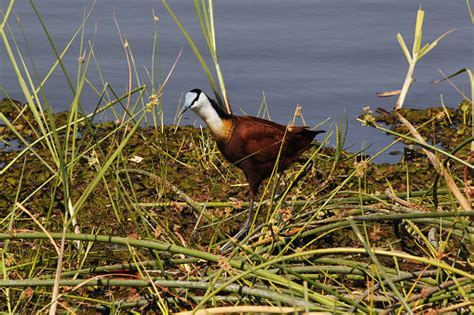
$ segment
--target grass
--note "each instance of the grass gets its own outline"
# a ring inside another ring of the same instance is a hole
[[[31,0],[31,5],[58,60],[43,78],[33,71],[11,33],[9,19],[13,0],[4,15],[0,28],[2,40],[26,101],[19,103],[7,98],[1,102],[0,195],[0,311],[8,314],[74,312],[134,313],[150,311],[165,313],[222,307],[226,311],[255,311],[275,312],[310,311],[371,313],[472,312],[474,228],[470,190],[473,166],[469,145],[472,141],[472,100],[467,97],[458,108],[432,108],[424,111],[404,109],[391,113],[365,111],[359,119],[366,125],[391,134],[395,140],[374,156],[344,151],[348,125],[342,119],[328,130],[327,136],[305,156],[317,166],[292,190],[284,192],[284,198],[274,200],[275,196],[294,181],[305,165],[296,165],[280,176],[274,175],[262,186],[258,211],[250,235],[228,254],[222,256],[218,249],[238,227],[248,204],[244,177],[241,172],[225,161],[207,131],[185,126],[166,126],[163,121],[161,96],[174,69],[174,64],[165,76],[159,63],[158,22],[153,20],[153,56],[146,80],[139,77],[131,48],[121,35],[129,67],[128,88],[118,92],[101,75],[101,85],[93,86],[87,70],[94,65],[101,74],[92,43],[85,46],[84,30],[90,11],[62,52],[48,36],[47,25]],[[42,89],[52,73],[60,70],[69,83],[72,99],[68,112],[54,113]],[[216,72],[220,73],[212,19],[212,3],[195,2]],[[373,159],[399,141],[422,148],[408,150],[399,164],[374,164]],[[68,73],[61,60],[75,41],[80,41],[82,62],[78,63],[76,73]],[[82,112],[81,96],[86,88],[97,93],[97,109],[91,113]],[[116,122],[97,123],[97,115],[110,110]],[[218,74],[219,90],[214,90],[227,101],[222,74]],[[270,116],[264,94],[259,114]],[[335,148],[327,147],[328,137],[336,138]],[[304,119],[295,112],[295,119]]]

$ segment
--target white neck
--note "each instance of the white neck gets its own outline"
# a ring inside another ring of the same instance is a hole
[[[215,134],[219,134],[223,127],[224,126],[222,118],[218,114],[207,98],[201,102],[200,102],[199,106],[195,106],[192,110],[205,121],[207,125],[211,132]]]

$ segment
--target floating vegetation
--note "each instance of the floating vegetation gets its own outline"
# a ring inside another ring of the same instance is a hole
[[[417,129],[422,135],[426,139],[433,145],[438,145],[446,149],[453,149],[471,136],[472,130],[472,107],[470,101],[464,100],[456,108],[440,107],[433,107],[425,109],[402,109],[397,111],[413,124],[417,126]],[[388,112],[378,107],[374,118],[377,122],[385,124],[398,133],[405,134],[409,131],[397,118],[395,112]],[[464,152],[468,151],[469,145],[463,147]],[[406,143],[410,141],[401,140]]]
[[[190,127],[168,126],[161,132],[149,127],[138,127],[120,154],[120,158],[94,189],[77,216],[81,234],[65,234],[68,241],[80,240],[84,245],[77,250],[73,242],[66,242],[66,263],[59,283],[63,290],[59,297],[77,311],[142,309],[157,310],[159,306],[171,310],[195,308],[198,304],[231,305],[239,303],[264,305],[268,303],[313,309],[330,309],[334,311],[399,309],[402,305],[388,282],[400,292],[411,288],[405,302],[412,307],[421,302],[426,308],[434,307],[440,302],[459,303],[472,295],[473,225],[464,215],[473,217],[474,213],[457,211],[446,188],[438,187],[439,203],[437,210],[433,208],[433,178],[437,175],[422,152],[402,155],[399,164],[373,164],[368,156],[341,151],[336,162],[336,149],[317,146],[306,155],[315,159],[316,165],[308,176],[282,201],[271,198],[296,176],[301,166],[295,166],[278,180],[274,178],[268,182],[251,236],[227,258],[219,255],[219,247],[240,224],[239,212],[248,206],[239,201],[247,199],[239,184],[246,182],[241,173],[221,156],[207,131]],[[46,305],[44,287],[53,286],[56,254],[48,238],[60,241],[64,214],[63,191],[51,177],[50,171],[35,155],[25,154],[0,176],[0,217],[4,218],[0,238],[5,246],[3,263],[9,275],[0,285],[6,293],[0,305],[10,305],[20,311],[37,311]],[[76,164],[72,180],[71,200],[78,200],[97,173],[96,168],[114,149],[124,135],[114,122],[80,126],[79,147],[88,152]],[[463,120],[462,105],[455,109],[402,110],[433,143],[441,143],[449,152],[469,135],[457,133],[470,121]],[[0,106],[19,134],[30,141],[35,141],[34,127],[20,118],[23,105],[3,99]],[[389,113],[378,111],[375,120],[400,133],[406,132]],[[6,165],[22,151],[21,147],[14,150],[0,149],[0,162]],[[453,175],[462,180],[464,167],[454,163],[450,168]],[[0,134],[7,142],[14,138],[9,128],[2,126]],[[44,161],[48,161],[49,149],[38,147],[35,151]],[[59,113],[52,116],[59,126],[68,113]],[[364,247],[369,245],[377,260],[372,260]],[[466,160],[467,150],[458,150],[457,156]],[[35,220],[17,207],[19,203],[32,214]],[[379,279],[370,276],[374,267],[381,274]],[[39,233],[38,223],[49,233]],[[28,304],[17,304],[28,297]],[[65,131],[58,135],[64,141]]]

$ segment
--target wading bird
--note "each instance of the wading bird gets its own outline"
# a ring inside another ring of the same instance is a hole
[[[225,113],[216,102],[199,89],[194,89],[185,94],[185,103],[181,115],[190,109],[205,121],[221,152],[228,161],[241,169],[244,173],[249,185],[250,195],[250,205],[247,218],[242,228],[233,238],[238,239],[249,231],[253,215],[253,204],[260,185],[263,180],[271,176],[276,162],[278,161],[278,172],[289,168],[291,164],[298,160],[303,152],[309,149],[312,141],[316,135],[325,131],[313,131],[304,126],[285,126],[260,118],[249,116],[239,116]],[[231,245],[227,243],[220,251],[224,251]]]

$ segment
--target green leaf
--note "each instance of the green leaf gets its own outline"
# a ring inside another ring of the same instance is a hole
[[[472,77],[472,73],[470,69],[466,68],[463,68],[454,73],[445,77],[445,78],[437,80],[431,82],[432,84],[436,84],[444,81],[459,75],[467,71],[471,78]]]
[[[422,38],[422,29],[424,17],[424,12],[421,8],[418,10],[415,28],[415,34],[412,53],[414,59],[417,55],[420,49],[421,42]]]
[[[411,64],[412,59],[410,55],[410,53],[402,36],[399,32],[397,35],[397,39],[403,52],[404,53],[406,58],[409,64],[410,62]]]
[[[435,47],[438,45],[438,42],[451,32],[455,31],[455,29],[451,29],[440,36],[434,41],[431,43],[424,46],[423,47],[419,52],[418,57],[417,55],[417,60],[419,60],[428,53]]]
[[[209,48],[210,47],[212,46],[209,30],[207,23],[205,24],[207,25],[203,24],[208,21],[205,3],[203,2],[202,4],[203,6],[203,10],[201,10],[201,7],[198,0],[194,0],[194,4],[196,12],[196,14],[200,23],[201,29],[207,44]],[[211,52],[212,54],[212,49]]]
[[[469,78],[471,87],[471,103],[474,99],[474,76],[472,71],[468,68],[463,68],[452,74],[445,77],[445,78],[438,80],[433,81],[430,83],[435,84],[436,84],[444,81],[459,75],[465,72],[466,72]],[[474,108],[473,110],[473,118],[474,116]]]
[[[466,3],[468,10],[471,20],[471,23],[474,24],[474,15],[471,8],[469,1],[470,0],[466,0]]]
[[[3,20],[0,25],[0,33],[3,33],[4,31],[4,27],[9,17],[12,10],[13,6],[15,2],[16,1],[10,1],[9,5],[6,11],[3,15]]]

